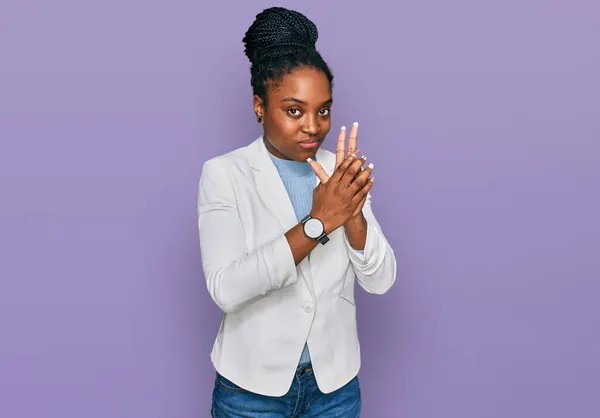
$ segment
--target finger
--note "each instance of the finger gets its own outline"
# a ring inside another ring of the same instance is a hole
[[[366,158],[364,155],[363,157],[355,159],[346,170],[340,180],[347,188],[351,184],[356,175],[361,173],[361,169],[365,162]]]
[[[356,160],[356,157],[352,154],[348,154],[344,159],[340,165],[336,168],[331,177],[331,181],[339,182],[344,174],[346,170],[350,165],[352,162]]]
[[[352,180],[353,182],[359,174],[360,174],[363,170],[362,166],[361,168],[355,175]],[[356,156],[360,154],[360,150],[356,150],[354,154]],[[362,158],[366,159],[366,158],[364,155]]]
[[[318,162],[313,160],[310,158],[308,158],[307,161],[321,182],[321,183],[325,184],[329,179],[329,177],[326,172],[323,168]]]
[[[358,122],[354,122],[352,128],[351,128],[349,137],[348,142],[348,153],[354,153],[356,150],[357,145],[358,127]]]
[[[371,163],[363,171],[359,171],[354,180],[349,186],[355,194],[356,193],[365,186],[372,174],[373,169],[375,164]]]
[[[354,202],[359,202],[363,199],[366,199],[374,183],[374,177],[370,177],[366,183],[355,195],[352,200]]]
[[[336,162],[335,166],[336,168],[341,164],[345,157],[346,152],[345,151],[346,130],[346,126],[342,126],[338,135],[338,138],[336,152]]]

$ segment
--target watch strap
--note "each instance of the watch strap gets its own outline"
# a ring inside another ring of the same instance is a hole
[[[322,245],[324,245],[330,240],[326,233],[324,231],[320,236],[316,238]]]

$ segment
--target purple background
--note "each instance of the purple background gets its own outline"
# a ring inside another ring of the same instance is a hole
[[[600,309],[597,301],[600,291],[600,7],[596,1],[432,1],[399,3],[381,0],[364,2],[281,2],[306,13],[320,28],[319,48],[337,75],[333,127],[361,122],[360,147],[375,165],[374,209],[398,255],[398,282],[388,294],[377,298],[357,289],[363,361],[361,372],[365,418],[532,418],[594,418],[600,416]],[[257,12],[272,4],[266,1],[230,2],[112,0],[99,2],[2,0],[0,7],[0,416],[8,418],[187,418],[208,416],[214,373],[208,357],[221,317],[206,291],[199,255],[196,220],[197,183],[202,161],[250,142],[260,134],[251,107],[248,64],[240,41]],[[334,134],[325,147],[334,148]]]

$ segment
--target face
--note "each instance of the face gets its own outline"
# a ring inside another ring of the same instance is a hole
[[[330,110],[332,103],[331,85],[324,73],[314,68],[300,68],[289,74],[285,75],[280,84],[271,86],[267,89],[267,103],[266,107],[258,96],[254,97],[255,113],[263,118],[264,128],[264,136],[267,148],[274,155],[280,158],[299,161],[305,161],[309,157],[313,158],[321,145],[330,129]]]

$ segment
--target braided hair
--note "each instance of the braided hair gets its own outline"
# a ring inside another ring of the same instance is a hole
[[[318,36],[318,30],[314,23],[301,13],[281,7],[271,7],[258,14],[255,20],[244,36],[245,53],[251,63],[251,84],[254,94],[259,96],[266,105],[267,91],[268,87],[280,83],[283,77],[296,69],[304,67],[310,67],[323,71],[332,86],[334,75],[315,47]]]

